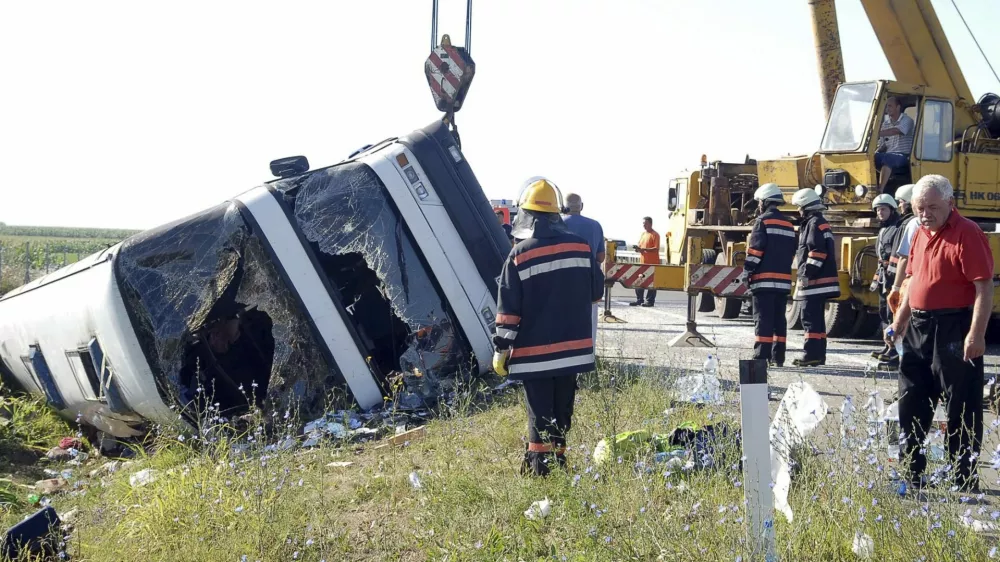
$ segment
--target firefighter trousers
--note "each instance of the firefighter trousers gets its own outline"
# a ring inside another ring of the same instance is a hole
[[[806,297],[801,307],[801,320],[805,336],[803,361],[809,361],[818,360],[824,363],[826,358],[827,339],[825,321],[825,309],[826,299],[821,297]]]
[[[785,313],[788,296],[787,293],[766,292],[752,294],[753,315],[755,326],[755,333],[754,358],[767,360],[782,366],[785,359],[787,328]]]
[[[958,310],[925,312],[914,310],[904,337],[899,379],[899,408],[900,430],[905,437],[904,458],[910,458],[909,467],[911,477],[918,477],[926,467],[926,456],[921,452],[923,440],[931,429],[934,410],[942,399],[948,420],[946,441],[949,460],[956,469],[958,485],[976,484],[976,461],[981,449],[983,434],[983,404],[984,364],[981,356],[970,363],[964,360],[964,341],[971,325],[973,313],[971,309]]]
[[[565,462],[564,450],[566,443],[566,436],[570,429],[577,386],[577,375],[525,380],[523,384],[527,405],[528,429],[528,444],[522,468],[522,472],[543,476],[548,474],[553,458],[563,466]]]
[[[883,292],[879,292],[879,311],[881,323],[881,333],[883,334],[888,327],[893,321],[893,316],[888,306],[888,295]],[[894,347],[887,347],[886,352],[891,356],[895,356],[896,352]]]

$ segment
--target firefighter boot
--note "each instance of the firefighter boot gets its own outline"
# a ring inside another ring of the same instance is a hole
[[[551,470],[551,466],[554,460],[551,452],[530,452],[526,451],[524,457],[522,464],[521,471],[522,476],[536,476],[543,477],[548,476]]]

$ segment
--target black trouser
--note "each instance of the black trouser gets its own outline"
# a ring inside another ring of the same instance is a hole
[[[899,385],[900,398],[899,403],[900,429],[906,436],[904,454],[910,456],[910,475],[916,477],[926,469],[926,456],[920,452],[921,444],[930,429],[934,411],[940,399],[945,398],[948,421],[947,449],[950,461],[957,469],[959,485],[963,485],[977,472],[971,453],[979,455],[983,434],[983,402],[984,366],[982,356],[971,363],[964,360],[964,341],[970,329],[973,313],[971,309],[924,312],[914,310],[903,343],[903,355],[901,359]]]
[[[788,295],[787,293],[770,292],[761,292],[752,294],[753,313],[755,326],[755,333],[754,358],[769,360],[782,365],[785,359],[787,328],[785,313]]]
[[[646,295],[646,302],[651,305],[655,304],[655,299],[657,291],[651,289],[645,291]],[[635,289],[636,297],[636,303],[642,303],[643,301],[644,289],[640,288]]]
[[[819,360],[825,362],[827,342],[825,319],[825,309],[826,299],[822,297],[807,297],[803,302],[800,316],[805,334],[804,351],[803,361]]]
[[[564,462],[563,451],[565,447],[567,434],[570,429],[577,383],[577,375],[524,380],[523,384],[527,405],[529,443],[524,462],[524,469],[532,471],[536,474],[543,475],[548,473],[548,462],[554,452],[560,463]]]

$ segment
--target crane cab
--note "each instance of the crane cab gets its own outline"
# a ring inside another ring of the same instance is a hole
[[[891,81],[842,83],[836,93],[819,149],[813,156],[783,159],[761,162],[759,183],[774,182],[790,193],[799,188],[817,186],[832,213],[844,213],[848,223],[851,215],[868,214],[872,200],[879,194],[880,169],[874,164],[879,146],[879,133],[887,119],[887,105],[890,98],[898,99],[903,111],[914,123],[913,143],[906,168],[892,170],[884,191],[891,194],[901,185],[914,182],[924,175],[937,174],[947,177],[956,188],[956,206],[981,218],[1000,218],[1000,176],[997,171],[1000,163],[1000,142],[992,137],[989,124],[971,119],[966,100],[957,100],[934,88]],[[987,94],[977,106],[991,117],[997,100]]]

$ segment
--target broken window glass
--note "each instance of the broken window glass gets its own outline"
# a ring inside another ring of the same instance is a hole
[[[358,336],[382,378],[402,374],[406,390],[397,405],[419,407],[433,400],[450,387],[456,376],[470,370],[471,353],[435,280],[377,174],[364,163],[352,162],[272,184],[284,195],[300,229],[312,247],[328,279],[354,323]]]
[[[322,354],[307,319],[289,288],[285,285],[261,241],[233,203],[225,203],[201,213],[129,239],[123,244],[116,262],[116,276],[139,341],[153,371],[158,390],[167,403],[185,407],[218,403],[225,416],[238,415],[247,410],[251,401],[266,408],[299,408],[304,417],[323,414],[327,392],[343,380]]]

